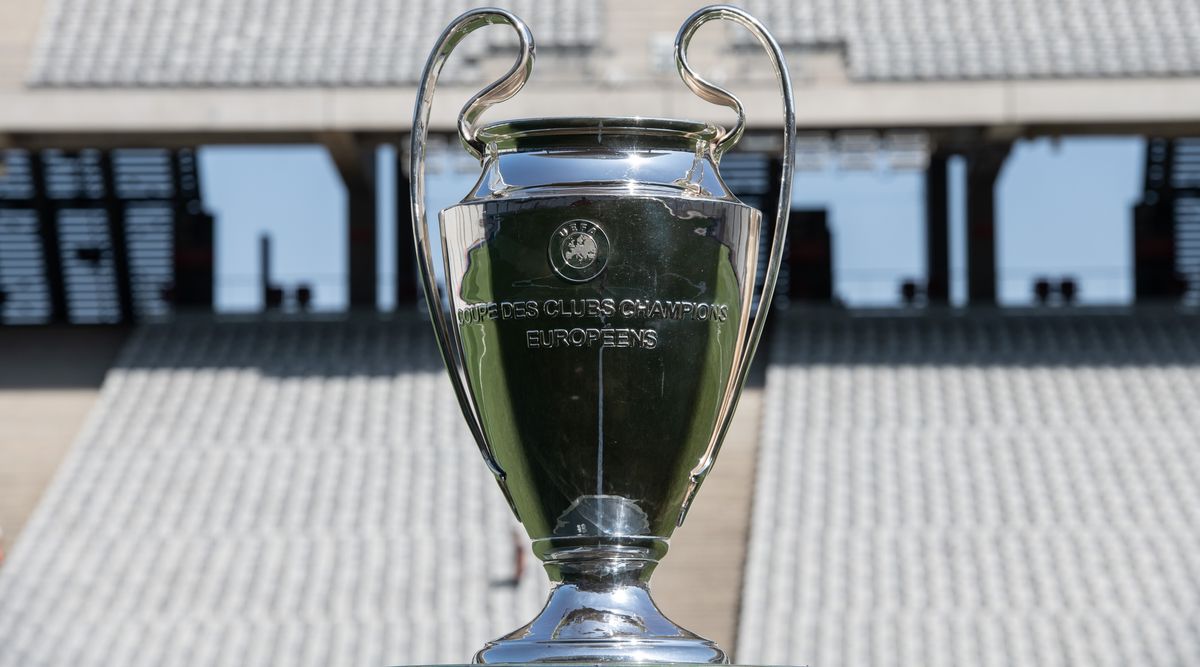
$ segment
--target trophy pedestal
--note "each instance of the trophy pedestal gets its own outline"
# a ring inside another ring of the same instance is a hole
[[[666,541],[654,538],[624,538],[624,545],[580,544],[575,540],[547,540],[535,542],[535,553],[544,561],[548,574],[555,583],[546,605],[533,621],[511,633],[489,643],[474,656],[474,662],[487,664],[506,663],[728,663],[728,656],[715,643],[680,627],[665,617],[651,599],[648,584],[650,576],[667,549]]]
[[[716,644],[674,624],[656,608],[645,585],[587,586],[560,584],[552,592],[545,608],[532,622],[506,636],[488,643],[474,658],[475,663],[719,663],[728,663],[727,655]]]

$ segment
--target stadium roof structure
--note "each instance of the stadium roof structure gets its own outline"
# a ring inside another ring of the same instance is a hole
[[[435,34],[452,16],[483,1],[285,0],[221,1],[34,0],[0,7],[0,145],[193,144],[199,142],[320,140],[324,132],[390,136],[408,130],[416,77]],[[817,129],[869,128],[972,129],[1007,136],[1085,132],[1189,133],[1200,127],[1200,47],[1190,36],[1200,31],[1200,7],[1188,0],[1022,0],[747,0],[743,4],[771,28],[790,52],[801,127]],[[703,2],[607,3],[600,0],[517,0],[503,4],[529,20],[542,53],[531,86],[494,113],[494,118],[569,115],[593,112],[693,118],[728,123],[725,110],[697,101],[676,79],[671,61],[671,37],[683,18]],[[734,29],[704,30],[697,60],[712,78],[728,83],[746,101],[752,125],[766,129],[778,120],[779,101],[765,61],[745,35]],[[504,69],[512,55],[508,30],[496,26],[466,41],[448,68],[448,100],[463,99]],[[434,127],[451,130],[457,104],[435,107]]]

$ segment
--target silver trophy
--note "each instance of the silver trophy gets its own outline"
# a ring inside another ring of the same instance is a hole
[[[504,9],[477,9],[459,16],[440,36],[423,71],[413,123],[411,162],[413,215],[418,261],[438,343],[471,433],[554,584],[546,606],[531,623],[486,645],[474,657],[476,663],[575,662],[726,663],[728,657],[717,645],[674,624],[655,607],[647,583],[717,456],[764,325],[781,259],[789,206],[795,130],[791,87],[781,49],[760,22],[738,8],[714,5],[689,16],[675,39],[675,60],[684,83],[704,100],[732,108],[738,119],[732,131],[701,122],[644,118],[539,118],[477,125],[483,110],[518,93],[532,71],[535,44],[526,24]],[[717,18],[742,24],[769,52],[781,86],[784,111],[784,156],[778,213],[757,316],[752,318],[761,214],[731,195],[718,172],[719,157],[739,140],[745,125],[743,106],[733,95],[698,76],[688,64],[687,46],[698,27]],[[518,61],[504,76],[473,97],[459,114],[458,129],[464,148],[481,161],[483,175],[460,203],[440,212],[443,274],[436,272],[425,210],[424,157],[433,92],[444,62],[463,37],[484,25],[504,23],[515,29],[520,40]]]

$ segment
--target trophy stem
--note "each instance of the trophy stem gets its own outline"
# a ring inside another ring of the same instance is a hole
[[[475,663],[588,663],[613,662],[660,663],[728,663],[727,655],[714,643],[674,624],[657,608],[650,595],[648,580],[667,548],[665,540],[651,537],[619,538],[619,543],[599,543],[592,537],[586,545],[577,538],[555,538],[535,541],[534,547],[554,584],[545,607],[531,623],[487,645],[474,656]]]

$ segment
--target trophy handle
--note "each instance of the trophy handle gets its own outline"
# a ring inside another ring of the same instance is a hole
[[[443,308],[437,276],[433,269],[433,259],[425,207],[425,149],[434,92],[439,75],[451,52],[470,33],[486,25],[509,24],[516,32],[520,42],[518,60],[508,72],[475,95],[465,104],[458,117],[458,131],[465,149],[477,158],[482,158],[484,147],[476,137],[478,119],[487,108],[512,97],[524,86],[532,70],[534,58],[534,42],[528,26],[517,16],[505,10],[492,8],[478,8],[460,15],[439,36],[422,72],[412,124],[410,155],[411,200],[414,236],[418,265],[439,350],[450,375],[452,385],[469,428],[489,469],[496,478],[513,512],[518,513],[505,481],[506,475],[494,455],[479,418],[474,397],[464,371],[464,359],[457,331],[453,324],[453,314]]]
[[[736,144],[745,130],[745,114],[743,104],[734,95],[699,76],[688,63],[687,50],[693,35],[703,25],[714,20],[729,20],[746,28],[768,52],[781,88],[784,114],[783,159],[774,232],[765,278],[759,296],[758,312],[741,347],[739,357],[732,371],[733,381],[724,406],[720,412],[714,436],[696,468],[690,474],[690,482],[678,520],[678,526],[682,524],[700,486],[713,466],[721,444],[729,429],[741,390],[746,380],[754,354],[761,339],[781,264],[790,208],[796,129],[794,102],[790,77],[781,48],[762,23],[742,9],[727,5],[713,5],[697,11],[685,21],[676,37],[674,51],[677,68],[684,83],[697,95],[708,102],[729,107],[738,115],[736,124],[717,139],[713,151],[716,159]]]

